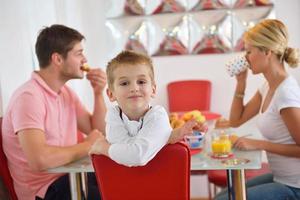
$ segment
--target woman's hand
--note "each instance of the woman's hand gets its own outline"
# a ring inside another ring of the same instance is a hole
[[[259,145],[261,141],[259,140],[246,138],[240,137],[242,138],[238,138],[236,141],[235,140],[234,147],[240,150],[260,150]]]
[[[248,69],[244,71],[237,75],[236,74],[236,79],[238,83],[242,83],[246,82],[248,71]]]

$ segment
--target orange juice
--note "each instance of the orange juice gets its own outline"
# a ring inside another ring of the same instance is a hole
[[[228,137],[227,137],[223,135],[218,138],[215,138],[212,142],[212,151],[215,155],[219,155],[220,156],[224,155],[224,156],[229,154],[231,151],[231,142]]]

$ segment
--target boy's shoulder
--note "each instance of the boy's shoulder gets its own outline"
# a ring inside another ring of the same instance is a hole
[[[151,109],[146,113],[145,118],[152,116],[158,117],[163,116],[168,116],[168,114],[166,110],[163,106],[159,105],[154,105],[156,106],[151,106]]]

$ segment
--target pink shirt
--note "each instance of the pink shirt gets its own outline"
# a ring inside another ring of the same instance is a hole
[[[14,93],[12,97],[6,113],[3,119],[3,148],[8,160],[9,167],[14,183],[15,190],[19,200],[33,200],[37,196],[43,198],[50,184],[64,174],[55,174],[46,172],[37,172],[32,170],[29,166],[18,140],[17,132],[24,129],[33,128],[42,130],[45,134],[47,144],[58,146],[67,146],[77,144],[77,117],[86,111],[73,91],[65,85],[61,89],[59,93],[53,92],[49,87],[37,73],[33,72],[31,79],[22,86]]]

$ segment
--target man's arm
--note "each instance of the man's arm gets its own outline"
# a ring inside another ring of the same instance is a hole
[[[78,129],[85,133],[89,133],[92,129],[97,129],[101,131],[101,132],[105,134],[105,121],[106,107],[103,95],[103,91],[106,85],[106,75],[104,71],[99,68],[97,69],[92,69],[88,72],[86,77],[90,82],[94,92],[94,110],[92,116],[91,114],[87,112],[83,115],[79,117],[78,118]]]
[[[29,165],[33,170],[40,171],[46,170],[46,169],[60,166],[68,163],[83,157],[87,155],[90,148],[95,140],[101,136],[101,133],[97,130],[93,130],[85,139],[82,143],[64,147],[58,146],[48,145],[46,142],[45,134],[42,130],[38,129],[25,129],[18,132],[18,136],[20,144],[27,158]]]

